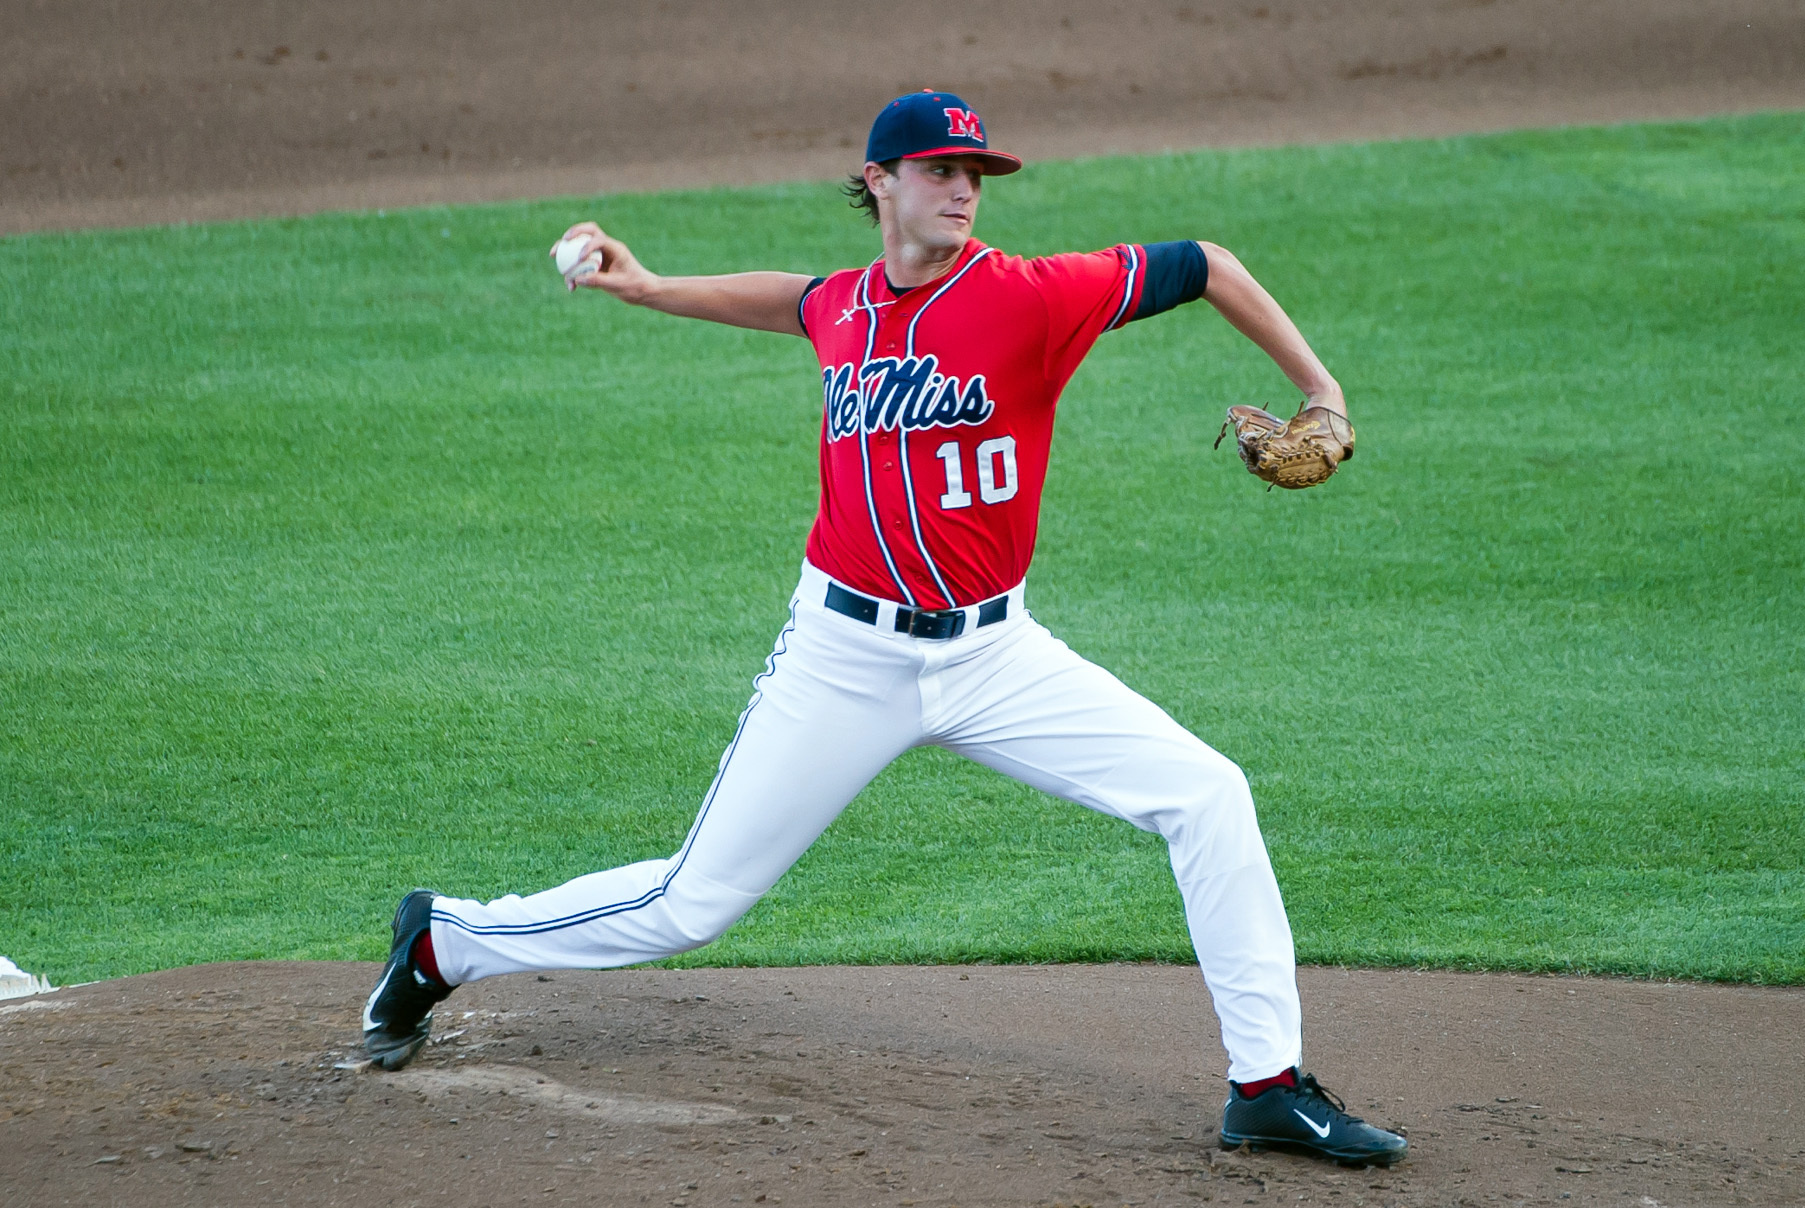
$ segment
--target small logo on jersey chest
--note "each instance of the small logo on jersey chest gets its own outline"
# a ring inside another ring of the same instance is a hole
[[[834,326],[838,326],[852,320],[859,315],[868,311],[874,315],[877,308],[895,305],[894,301],[882,302],[857,304],[843,309],[840,318],[836,320]]]
[[[973,375],[968,381],[939,373],[935,354],[922,357],[884,358],[868,361],[861,370],[850,363],[823,369],[825,410],[829,440],[895,428],[908,430],[983,424],[995,410],[995,402],[988,397],[984,375]]]

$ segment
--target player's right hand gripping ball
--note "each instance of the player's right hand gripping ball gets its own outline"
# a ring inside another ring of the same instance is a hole
[[[578,235],[558,241],[551,250],[551,256],[558,271],[563,276],[568,287],[574,289],[572,282],[575,277],[591,271],[600,271],[603,267],[604,255],[600,247],[585,256],[584,251],[591,237],[587,235]]]
[[[1214,447],[1219,446],[1231,423],[1236,431],[1238,453],[1250,472],[1271,485],[1296,490],[1325,482],[1343,461],[1353,457],[1355,437],[1353,425],[1343,416],[1326,408],[1303,406],[1292,419],[1286,422],[1257,407],[1241,405],[1230,407]]]

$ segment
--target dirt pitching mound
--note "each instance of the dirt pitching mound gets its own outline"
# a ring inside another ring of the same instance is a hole
[[[95,984],[0,1006],[0,1181],[9,1203],[758,1205],[1085,1205],[1312,1202],[1355,1206],[1586,1202],[1672,1206],[1805,1203],[1805,992],[1789,989],[1460,974],[1303,969],[1308,1064],[1361,1115],[1409,1131],[1412,1154],[1395,1170],[1351,1170],[1289,1154],[1222,1153],[1214,1142],[1225,1092],[1217,1034],[1195,969],[1160,966],[837,968],[570,973],[497,979],[461,990],[439,1008],[435,1043],[399,1075],[357,1069],[359,1009],[379,967],[345,962],[208,965]]]

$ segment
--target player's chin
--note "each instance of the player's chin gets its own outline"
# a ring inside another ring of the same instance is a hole
[[[962,247],[971,236],[972,226],[970,220],[943,219],[937,226],[937,232],[941,246],[949,249]]]

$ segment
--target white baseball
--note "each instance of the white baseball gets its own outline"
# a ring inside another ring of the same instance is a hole
[[[554,262],[560,274],[567,278],[587,270],[586,266],[600,267],[602,256],[599,249],[586,259],[582,252],[590,237],[584,234],[561,240],[554,250]]]

